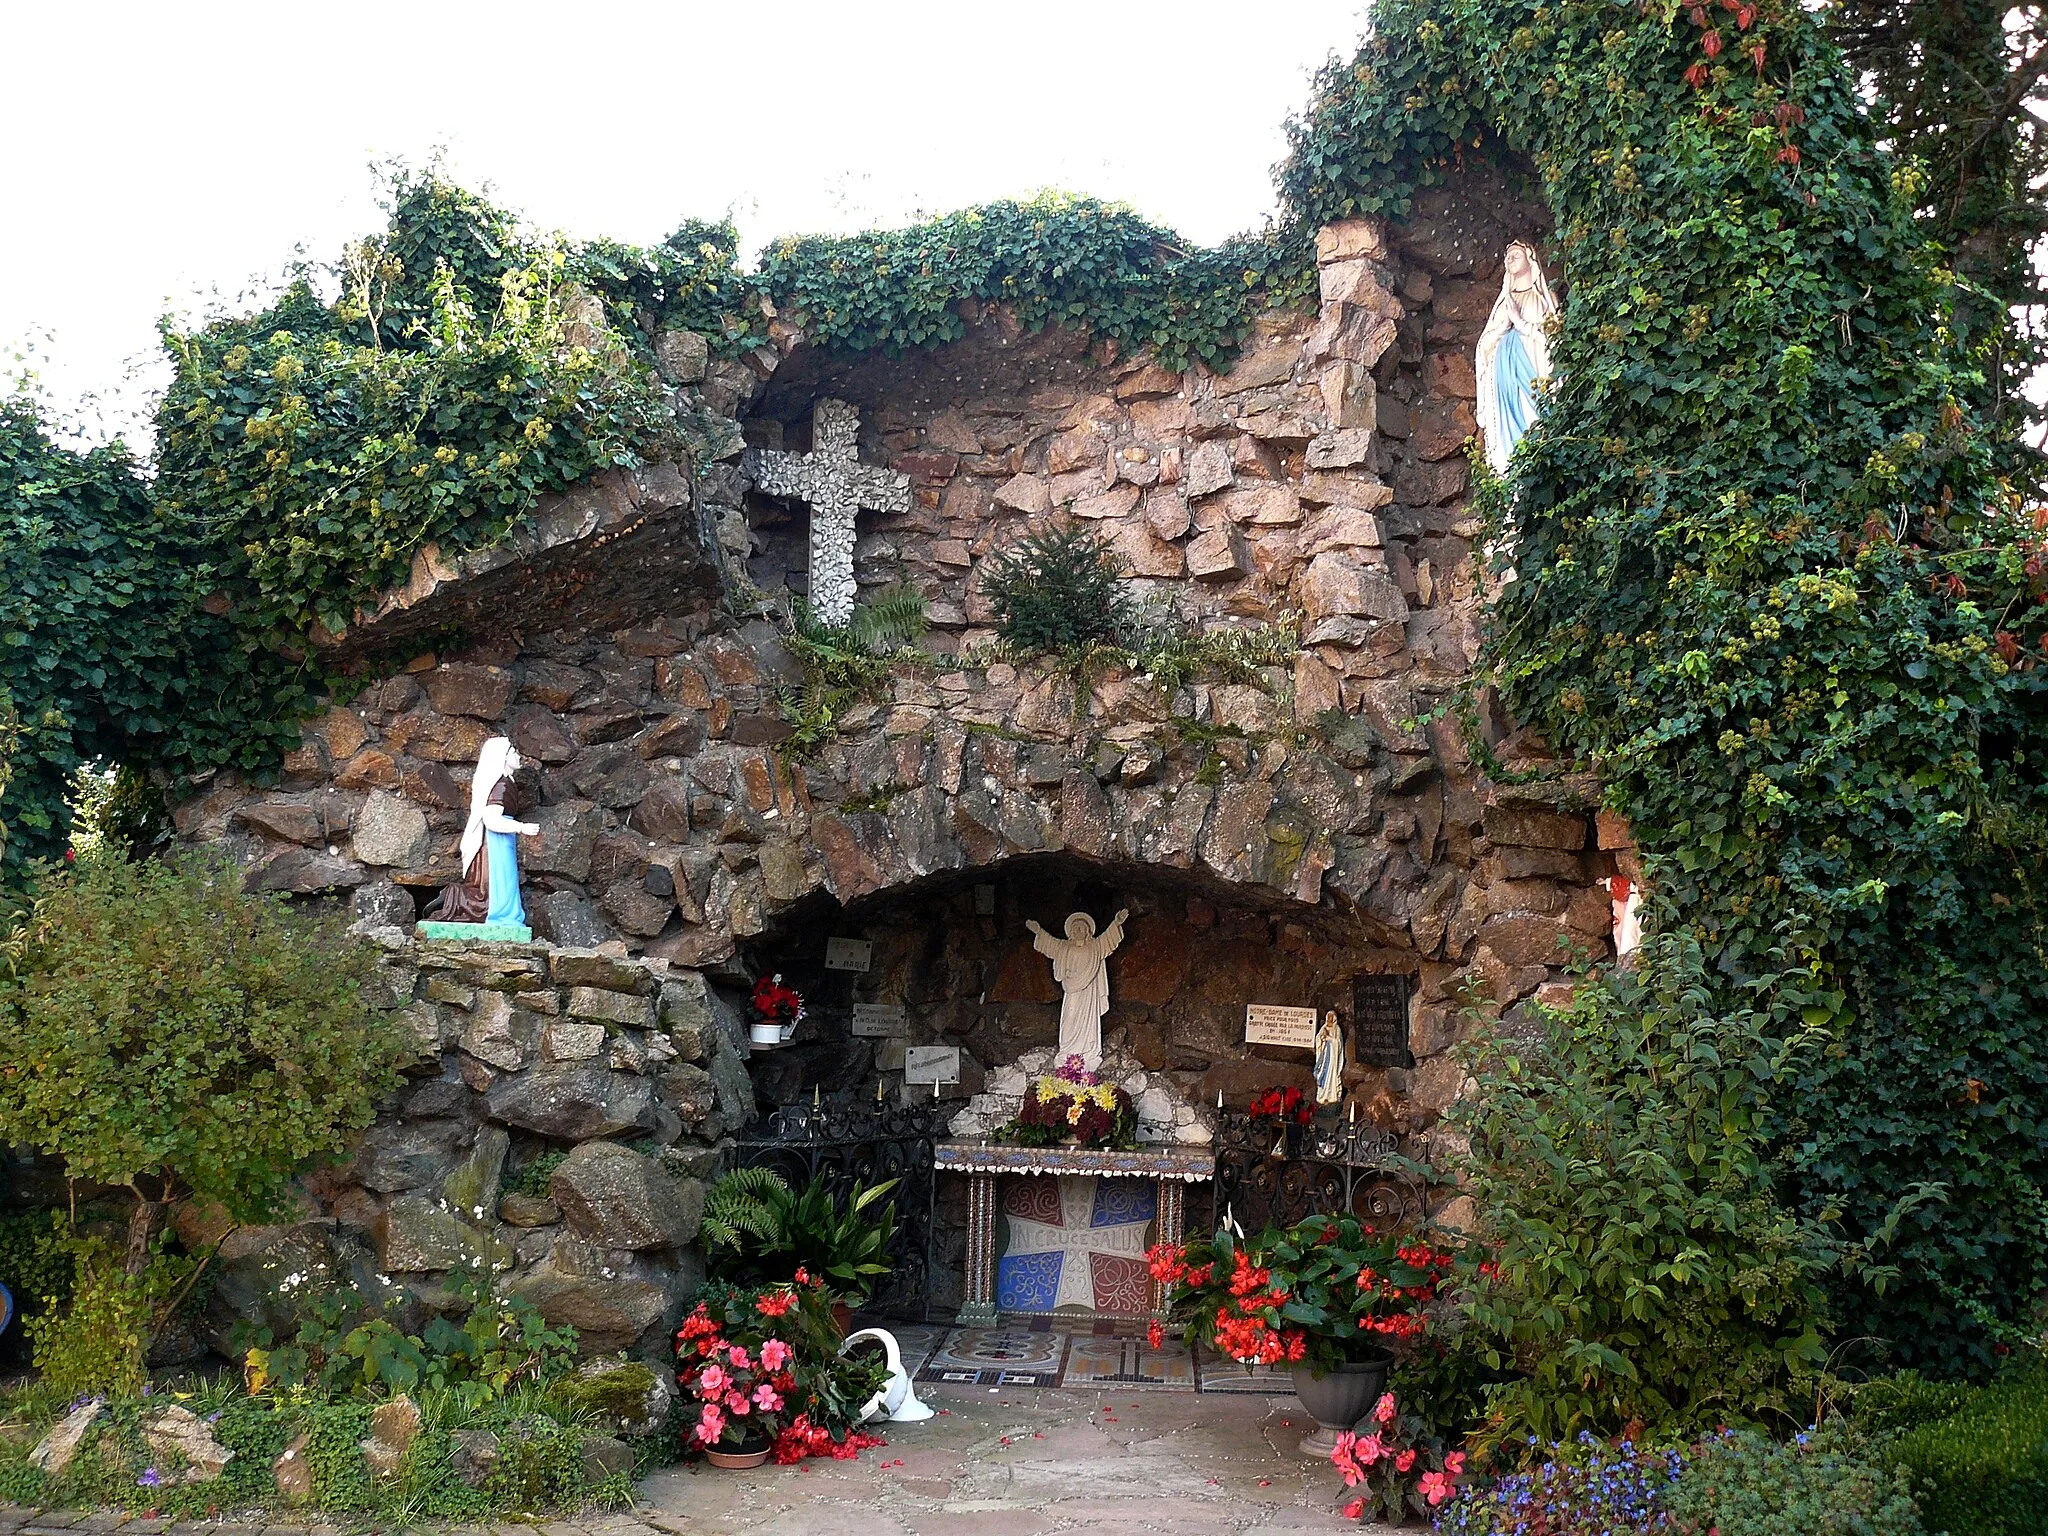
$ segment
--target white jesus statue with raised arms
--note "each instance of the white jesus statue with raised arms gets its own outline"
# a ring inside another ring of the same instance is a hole
[[[1101,1021],[1110,1003],[1106,960],[1121,945],[1128,909],[1122,909],[1102,935],[1097,936],[1093,918],[1082,911],[1070,915],[1064,924],[1066,939],[1055,938],[1033,919],[1025,924],[1034,936],[1034,948],[1051,958],[1055,977],[1063,989],[1058,1051],[1060,1062],[1077,1055],[1090,1073],[1099,1068],[1102,1056]]]

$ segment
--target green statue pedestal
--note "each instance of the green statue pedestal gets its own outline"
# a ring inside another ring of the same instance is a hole
[[[507,923],[464,923],[424,921],[417,924],[416,935],[423,940],[453,941],[467,943],[531,943],[533,931],[528,925]]]

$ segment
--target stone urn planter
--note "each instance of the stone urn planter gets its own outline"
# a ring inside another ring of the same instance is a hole
[[[707,1448],[705,1453],[707,1461],[714,1467],[731,1470],[743,1470],[760,1466],[767,1460],[771,1447],[765,1439],[750,1446],[745,1442],[737,1449],[727,1450],[716,1447]]]
[[[1341,1364],[1319,1378],[1305,1363],[1292,1368],[1293,1387],[1305,1410],[1317,1421],[1319,1427],[1299,1442],[1302,1456],[1326,1460],[1334,1449],[1339,1434],[1354,1427],[1383,1393],[1393,1357],[1382,1349],[1374,1358]]]

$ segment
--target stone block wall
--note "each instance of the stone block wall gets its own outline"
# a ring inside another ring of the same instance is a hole
[[[1507,242],[1542,235],[1542,216],[1487,182],[1432,190],[1403,225],[1358,221],[1322,231],[1314,307],[1269,312],[1228,372],[1167,370],[1067,331],[1026,334],[1002,307],[963,303],[964,340],[901,358],[826,355],[781,315],[762,354],[714,363],[682,332],[661,340],[692,462],[599,477],[549,502],[528,546],[452,563],[424,551],[413,581],[328,641],[342,661],[417,648],[402,669],[339,692],[270,788],[222,772],[173,809],[180,837],[229,851],[252,887],[349,902],[366,925],[404,929],[456,870],[471,763],[489,734],[508,734],[526,761],[510,809],[543,829],[521,847],[530,917],[544,940],[641,966],[647,985],[615,992],[634,1018],[691,974],[728,989],[820,950],[827,933],[921,931],[956,918],[970,884],[1006,884],[1043,860],[1140,911],[1132,952],[1111,965],[1113,998],[1176,944],[1193,956],[1180,983],[1111,1020],[1122,1050],[1199,1105],[1207,1082],[1285,1069],[1233,1043],[1222,1019],[1260,989],[1314,991],[1366,970],[1416,977],[1415,1070],[1357,1079],[1359,1105],[1387,1125],[1426,1126],[1460,1088],[1447,1050],[1461,1032],[1561,981],[1566,954],[1605,951],[1618,838],[1594,833],[1595,784],[1561,772],[1494,783],[1446,706],[1469,681],[1487,598],[1464,449],[1475,428],[1472,350],[1498,289]],[[657,1059],[662,1030],[603,1015],[539,948],[483,991],[420,954],[411,1008],[445,1053],[424,1090],[467,1097],[439,1125],[497,1125],[516,1141],[575,1124],[574,1136],[716,1140],[729,1101],[661,1087],[718,1067],[710,1055]],[[839,717],[829,738],[799,752],[781,696],[803,683],[762,600],[805,591],[808,509],[753,487],[742,447],[803,451],[819,399],[855,405],[861,461],[909,477],[908,510],[859,514],[854,568],[863,593],[907,580],[930,601],[932,658]],[[1092,525],[1120,553],[1140,595],[1200,629],[1297,622],[1300,653],[1252,679],[1174,687],[1111,668],[1080,689],[1057,669],[992,656],[987,562],[1016,538],[1055,519]],[[923,978],[952,996],[917,1011],[916,1038],[959,1045],[989,1069],[1052,1039],[1049,1008],[993,999],[1019,935],[1010,929]],[[757,1060],[766,1096],[874,1082],[889,1066],[822,1010],[805,1036],[818,1076]],[[1489,747],[1516,770],[1556,765],[1480,699]],[[1278,960],[1226,981],[1197,978],[1221,934]],[[868,999],[904,1002],[915,966],[870,977]],[[342,1204],[358,1214],[413,1194],[361,1184]]]
[[[408,1316],[451,1304],[451,1282],[480,1264],[504,1272],[507,1289],[530,1300],[552,1323],[573,1325],[587,1354],[627,1350],[662,1359],[683,1304],[703,1273],[694,1249],[707,1180],[722,1167],[720,1144],[756,1112],[739,1023],[698,972],[551,944],[473,946],[415,942],[398,928],[367,926],[366,937],[384,948],[374,1001],[401,1019],[421,1043],[404,1083],[347,1160],[308,1176],[301,1221],[227,1232],[202,1331],[207,1342],[232,1356],[236,1323],[265,1323],[286,1337],[312,1274],[343,1274]],[[184,1217],[193,1243],[222,1237],[197,1210]],[[546,1178],[520,1177],[545,1157]]]

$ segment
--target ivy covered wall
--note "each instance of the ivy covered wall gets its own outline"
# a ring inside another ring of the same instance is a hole
[[[1531,165],[1558,220],[1555,249],[1571,285],[1543,414],[1495,508],[1518,574],[1495,609],[1491,665],[1511,709],[1598,770],[1645,852],[1659,924],[1692,930],[1712,962],[1700,985],[1728,991],[1763,976],[1826,1041],[1779,1130],[1786,1188],[1800,1207],[1866,1237],[1923,1180],[1943,1190],[1906,1216],[1888,1256],[1902,1271],[1886,1295],[1845,1284],[1836,1325],[1896,1340],[1908,1360],[1950,1363],[1956,1345],[1985,1360],[2040,1298],[2048,1259],[2048,965],[2044,965],[2044,568],[2041,520],[1992,475],[1988,439],[1967,406],[1978,387],[1948,325],[1956,292],[1912,221],[1914,173],[1883,156],[1843,63],[1805,8],[1778,0],[1706,5],[1389,0],[1358,57],[1325,71],[1281,177],[1291,207],[1309,223],[1366,210],[1400,215],[1414,194],[1473,156]]]

